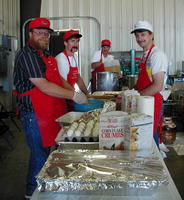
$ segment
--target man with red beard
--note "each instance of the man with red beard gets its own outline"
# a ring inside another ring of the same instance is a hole
[[[14,84],[16,89],[16,93],[18,97],[20,115],[22,118],[22,123],[26,138],[26,141],[30,150],[29,168],[27,178],[26,192],[25,199],[30,199],[33,192],[37,186],[35,177],[43,166],[49,154],[50,147],[55,145],[55,139],[60,129],[60,125],[54,121],[56,119],[67,112],[65,99],[71,99],[77,103],[85,103],[87,100],[86,96],[82,93],[76,93],[75,91],[64,88],[64,79],[60,76],[56,60],[49,54],[48,50],[50,34],[53,31],[50,27],[50,21],[45,18],[36,18],[29,23],[29,40],[27,45],[18,52],[15,59],[14,78]]]
[[[113,56],[109,54],[109,51],[111,47],[111,41],[106,39],[101,41],[101,50],[95,52],[95,53],[92,58],[91,63],[92,80],[92,92],[95,92],[96,90],[96,73],[100,72],[104,72],[105,70],[104,64],[107,60],[112,59],[113,59]]]
[[[164,52],[160,50],[156,45],[155,47],[154,40],[153,28],[152,26],[149,22],[145,21],[138,21],[135,25],[134,30],[130,33],[134,33],[135,37],[136,40],[138,44],[143,50],[143,56],[142,61],[139,66],[139,71],[138,80],[135,87],[139,92],[141,95],[146,96],[153,96],[155,100],[154,105],[154,126],[153,135],[156,143],[158,146],[159,133],[158,128],[160,123],[160,128],[161,126],[161,118],[163,99],[163,92],[165,87],[167,76],[168,62],[167,57]]]

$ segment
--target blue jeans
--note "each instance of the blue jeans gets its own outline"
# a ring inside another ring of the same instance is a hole
[[[159,139],[158,132],[155,132],[153,136],[153,137],[158,148],[159,150]]]
[[[42,146],[42,142],[40,132],[38,126],[38,125],[35,114],[33,113],[31,113],[21,112],[22,121],[22,125],[24,130],[27,144],[30,150],[30,154],[28,171],[26,183],[26,194],[31,196],[37,186],[36,178],[35,177],[41,169],[43,166],[48,157],[50,150],[49,148],[46,148]]]
[[[157,132],[155,132],[153,137],[154,137],[155,142],[159,150],[159,145],[160,133],[157,127]],[[163,105],[160,113],[159,121],[159,125],[160,125],[160,121],[161,121],[164,115],[164,108]]]

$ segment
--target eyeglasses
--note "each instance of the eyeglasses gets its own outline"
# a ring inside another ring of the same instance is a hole
[[[50,33],[49,32],[35,31],[31,31],[34,33],[40,36],[50,38]]]

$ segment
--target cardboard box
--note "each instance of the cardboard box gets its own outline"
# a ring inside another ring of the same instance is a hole
[[[130,117],[127,113],[120,111],[114,111],[110,112],[104,113],[100,115],[99,137],[99,149],[108,150],[124,150],[125,146],[125,135],[131,136],[130,135]]]
[[[120,66],[112,66],[108,67],[105,67],[105,71],[108,72],[116,72],[120,73],[121,71]]]
[[[130,116],[131,124],[130,137],[127,135],[125,135],[125,149],[135,150],[150,149],[152,148],[153,130],[153,117],[145,114],[135,113],[131,113]]]

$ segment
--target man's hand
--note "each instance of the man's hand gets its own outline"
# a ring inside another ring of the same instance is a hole
[[[91,64],[91,68],[94,69],[98,68],[98,66],[99,68],[102,63],[100,60],[99,62],[95,62]]]
[[[81,92],[81,93],[74,92],[74,95],[72,99],[73,101],[79,104],[82,104],[87,103],[87,98],[85,94]]]

